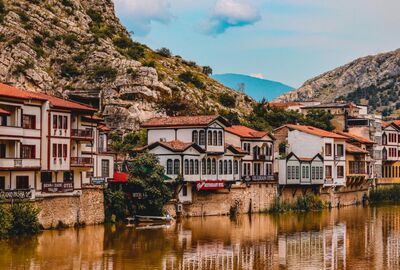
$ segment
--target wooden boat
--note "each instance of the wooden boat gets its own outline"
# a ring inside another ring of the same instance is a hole
[[[169,215],[165,216],[146,216],[136,215],[134,218],[135,223],[145,223],[160,224],[169,223],[173,221],[174,219],[170,216]]]

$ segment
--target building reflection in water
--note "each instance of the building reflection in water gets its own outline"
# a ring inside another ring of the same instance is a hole
[[[318,213],[298,214],[240,216],[234,220],[224,217],[211,217],[186,219],[167,228],[148,230],[139,230],[122,226],[97,226],[59,231],[47,231],[36,237],[15,239],[7,241],[0,241],[0,269],[140,269],[184,270],[200,269],[204,270],[213,269],[328,269],[400,269],[400,206],[386,206],[374,208],[351,207]]]

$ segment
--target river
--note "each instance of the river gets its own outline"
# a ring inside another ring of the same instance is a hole
[[[400,269],[400,206],[385,206],[364,208],[360,206],[304,214],[256,215],[249,216],[244,215],[234,219],[223,217],[189,218],[165,228],[151,229],[139,229],[110,225],[88,226],[84,228],[46,231],[35,237],[14,239],[0,242],[0,269],[136,269],[273,269]]]

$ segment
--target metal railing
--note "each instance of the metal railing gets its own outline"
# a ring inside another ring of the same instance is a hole
[[[93,165],[93,158],[89,157],[71,157],[71,166],[81,166],[79,165],[88,166]]]
[[[274,181],[275,179],[274,175],[252,175],[250,176],[243,176],[242,179],[244,181]]]
[[[93,130],[91,129],[72,129],[71,131],[71,135],[72,137],[83,138],[88,138],[92,139],[93,137]]]

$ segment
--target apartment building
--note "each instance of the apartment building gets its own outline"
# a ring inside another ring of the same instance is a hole
[[[139,152],[148,151],[157,155],[161,163],[166,169],[166,175],[172,179],[182,175],[185,183],[178,194],[180,202],[192,202],[192,192],[219,190],[225,189],[242,181],[259,181],[272,180],[272,152],[273,137],[266,133],[231,125],[226,119],[220,116],[183,116],[181,117],[167,117],[155,118],[143,123],[142,127],[147,129],[148,145],[135,151]]]
[[[313,185],[336,186],[344,186],[346,183],[346,137],[335,133],[316,128],[311,126],[293,125],[289,124],[276,129],[273,133],[277,140],[276,143],[284,146],[278,154],[280,158],[278,162],[279,180],[279,185]]]
[[[31,197],[49,196],[55,193],[78,193],[83,186],[91,184],[92,177],[111,177],[113,173],[113,156],[108,153],[104,147],[100,147],[100,141],[106,140],[108,131],[94,115],[96,109],[88,106],[41,93],[26,91],[0,83],[0,190],[10,193],[17,191],[30,191]]]
[[[273,146],[274,138],[270,133],[256,130],[240,125],[233,125],[233,126],[225,128],[225,139],[227,144],[242,148],[247,154],[241,159],[241,170],[242,180],[247,181],[274,181],[273,164]]]

